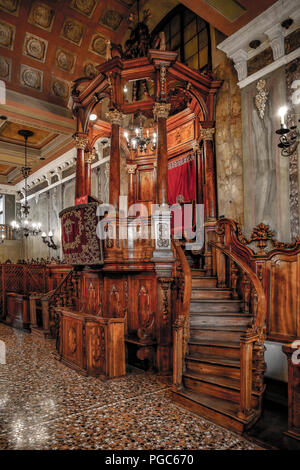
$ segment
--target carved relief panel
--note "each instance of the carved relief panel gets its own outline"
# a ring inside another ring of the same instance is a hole
[[[102,316],[101,307],[101,299],[102,291],[101,287],[102,283],[98,273],[88,272],[83,272],[82,277],[82,286],[81,299],[85,299],[81,305],[81,311],[85,313],[85,314],[89,314],[98,316]]]
[[[155,339],[156,323],[155,317],[156,307],[156,279],[154,275],[142,275],[142,274],[130,279],[130,290],[129,288],[130,295],[127,321],[128,319],[128,336],[137,336],[141,340],[146,340]]]
[[[74,318],[64,317],[62,320],[62,328],[63,342],[62,340],[63,348],[63,355],[65,359],[77,365],[78,367],[83,368],[83,358],[82,349],[83,339],[82,322]]]
[[[128,292],[128,284],[127,277],[120,277],[122,278],[112,277],[104,277],[104,290],[105,296],[103,312],[103,316],[107,318],[123,318],[126,314],[127,310]]]

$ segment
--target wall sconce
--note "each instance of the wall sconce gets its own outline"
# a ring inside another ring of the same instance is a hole
[[[56,250],[57,249],[57,245],[54,242],[53,238],[53,234],[50,230],[48,234],[49,240],[47,240],[47,236],[45,232],[42,233],[42,239],[45,244],[47,244],[48,247]]]
[[[0,238],[0,244],[3,244],[4,243],[6,238],[4,233],[3,232]]]
[[[285,121],[285,116],[288,110],[286,106],[280,108],[278,113],[281,121],[281,128],[275,131],[279,136],[279,142],[278,146],[281,150],[281,155],[284,157],[288,157],[292,155],[297,149],[300,139],[300,135],[299,131],[296,126],[291,126],[291,128],[287,128]]]

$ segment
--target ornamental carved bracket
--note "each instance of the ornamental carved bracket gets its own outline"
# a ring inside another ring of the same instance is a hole
[[[275,237],[273,232],[268,225],[261,223],[254,227],[251,234],[249,239],[246,238],[242,232],[239,226],[237,227],[238,231],[238,238],[241,243],[245,245],[248,245],[255,241],[259,250],[257,254],[262,255],[266,254],[266,249],[269,241],[274,248],[279,248],[290,249],[295,247],[300,244],[300,236],[294,242],[290,243],[286,243],[278,241]]]

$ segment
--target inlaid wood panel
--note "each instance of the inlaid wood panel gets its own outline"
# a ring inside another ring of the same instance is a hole
[[[68,361],[69,361],[77,366],[81,369],[83,368],[83,362],[82,345],[83,343],[82,338],[83,334],[82,329],[82,323],[79,319],[64,317],[62,319],[62,333],[63,339],[62,343],[63,347],[63,357]]]
[[[155,202],[155,194],[154,175],[154,171],[153,166],[146,165],[148,166],[142,167],[137,168],[137,182],[136,189],[137,187],[136,202]]]
[[[156,329],[156,279],[154,275],[142,274],[144,275],[137,275],[130,280],[130,293],[131,291],[128,313],[128,335],[137,335],[138,328],[146,331],[148,336],[154,338]]]

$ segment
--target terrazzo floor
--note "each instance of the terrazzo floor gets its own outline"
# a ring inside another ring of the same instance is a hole
[[[0,449],[21,450],[90,449],[113,450],[152,450],[171,449],[194,450],[207,449],[253,450],[258,448],[242,437],[178,407],[171,402],[170,388],[167,382],[152,374],[134,370],[125,377],[104,382],[96,378],[82,376],[58,362],[52,356],[53,346],[35,339],[30,335],[0,323],[0,340],[4,341],[6,346],[6,364],[0,364]]]

